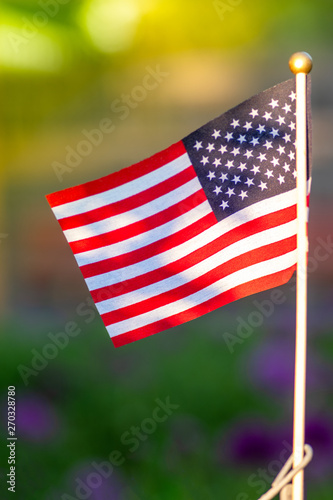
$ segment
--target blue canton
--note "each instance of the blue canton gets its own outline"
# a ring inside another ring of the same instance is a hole
[[[199,180],[218,221],[242,209],[260,201],[290,190],[296,188],[296,150],[295,146],[296,136],[296,104],[295,81],[291,79],[255,96],[217,118],[188,136],[183,141]]]

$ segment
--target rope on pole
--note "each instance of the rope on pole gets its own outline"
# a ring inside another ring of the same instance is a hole
[[[311,446],[305,443],[304,450],[304,456],[301,462],[296,467],[291,470],[290,469],[293,463],[293,453],[289,458],[281,470],[272,484],[272,486],[268,492],[261,496],[258,500],[272,500],[277,495],[281,492],[280,500],[292,500],[292,487],[291,482],[295,475],[306,467],[312,459],[313,455],[313,450]]]

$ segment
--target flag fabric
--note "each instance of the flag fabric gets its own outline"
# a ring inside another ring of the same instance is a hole
[[[47,199],[67,239],[105,326],[116,347],[126,344],[191,320],[240,298],[286,283],[296,269],[297,255],[296,167],[295,80],[291,79],[253,97],[208,123],[184,139],[150,158],[102,178],[48,195]]]

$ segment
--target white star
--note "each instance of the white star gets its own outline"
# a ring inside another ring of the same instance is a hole
[[[227,152],[227,147],[224,145],[222,145],[220,149],[218,151],[222,153],[220,154],[225,154],[223,153]]]
[[[229,198],[233,195],[235,195],[234,190],[234,188],[231,188],[229,187],[227,192],[226,193],[229,197]]]
[[[260,171],[260,167],[259,166],[255,166],[255,164],[252,169],[250,170],[254,172],[254,174],[258,173]]]
[[[229,132],[228,131],[225,137],[225,139],[229,142],[233,137],[233,133]]]
[[[271,148],[273,148],[272,143],[271,141],[265,141],[267,142],[263,145],[267,148],[267,150]]]
[[[297,176],[297,172],[296,169],[295,169],[292,174],[293,174],[294,178],[298,177]]]
[[[201,161],[199,162],[202,163],[203,165],[207,165],[205,164],[209,163],[208,157],[203,156]]]
[[[228,174],[224,173],[222,173],[220,178],[219,178],[222,182],[222,183],[228,179]]]
[[[273,172],[272,170],[268,170],[268,168],[265,174],[269,180],[270,177],[273,177]]]
[[[259,144],[259,138],[253,138],[252,141],[249,142],[254,146],[258,144]]]
[[[258,133],[262,133],[265,132],[266,128],[264,125],[259,125],[257,129],[256,130],[260,132]]]
[[[285,179],[283,175],[282,177],[281,173],[278,178],[278,180],[280,184],[280,185],[285,182]]]
[[[233,119],[233,123],[232,121],[231,125],[234,129],[235,128],[238,126],[239,126],[239,120],[237,120]]]
[[[248,157],[246,158],[249,159],[251,157],[253,157],[253,155],[252,151],[248,150],[247,150],[245,154],[244,152],[244,156]]]
[[[214,164],[216,168],[221,165],[221,159],[215,159],[213,163]]]
[[[285,118],[280,116],[279,117],[279,118],[275,120],[280,123],[279,124],[280,126],[282,126],[280,125],[285,124]]]
[[[248,197],[247,192],[248,191],[241,191],[241,194],[240,192],[239,197],[243,198],[242,199],[243,201],[245,197]]]
[[[288,126],[291,130],[292,131],[296,129],[296,124],[293,122],[291,122]]]
[[[270,119],[272,119],[272,113],[265,112],[264,116],[262,117],[267,121]]]
[[[253,118],[254,118],[259,115],[258,110],[256,109],[252,109],[251,113],[249,113],[252,117]]]
[[[272,128],[272,132],[271,130],[270,134],[273,135],[273,138],[276,138],[274,137],[279,136],[279,132],[278,129]]]
[[[211,135],[216,139],[219,137],[221,137],[221,132],[214,129],[214,133]]]
[[[246,136],[244,135],[239,135],[239,138],[237,140],[242,144],[244,142],[246,142]]]
[[[213,152],[211,151],[215,149],[215,148],[214,144],[208,144],[207,148],[206,148],[209,152]]]
[[[267,154],[265,154],[259,153],[261,154],[257,157],[262,163],[262,161],[267,160],[266,155]]]
[[[236,186],[240,181],[241,183],[240,176],[238,176],[234,175],[234,177],[231,182],[234,182]]]
[[[222,204],[219,206],[224,210],[227,208],[229,208],[229,205],[227,201],[222,201]]]
[[[280,101],[272,99],[271,103],[268,104],[273,107],[271,108],[274,109],[276,107],[278,107],[278,102]]]
[[[283,138],[283,139],[285,142],[286,143],[291,142],[291,138],[290,138],[291,136],[287,134],[286,133],[284,137]]]
[[[247,168],[246,165],[246,163],[240,163],[240,166],[239,164],[238,169],[242,170],[240,171],[242,172]]]
[[[230,153],[233,154],[235,156],[239,155],[240,153],[240,148],[234,148],[232,152]]]
[[[242,127],[244,128],[248,131],[251,127],[252,129],[252,122],[246,122],[246,124]]]
[[[267,189],[267,183],[265,183],[261,181],[260,186],[259,184],[259,188],[263,191],[265,189]]]
[[[285,171],[286,172],[290,171],[290,165],[285,162],[284,166],[283,167],[283,168]]]
[[[195,149],[196,147],[197,151],[202,148],[203,148],[202,143],[203,142],[196,141],[196,143],[194,147]]]
[[[208,180],[211,180],[216,177],[215,172],[213,172],[209,171],[209,174],[206,176],[210,179]]]
[[[252,185],[254,185],[254,180],[249,178],[248,177],[245,183],[249,187]]]
[[[291,112],[291,105],[290,105],[286,103],[284,107],[282,108],[285,112],[286,113]]]
[[[281,156],[283,153],[285,153],[285,146],[284,148],[281,144],[277,150]]]
[[[213,192],[217,195],[222,192],[222,188],[220,186],[216,186],[215,190]]]
[[[293,102],[294,101],[296,100],[296,94],[293,90],[292,92],[289,96]]]
[[[279,159],[278,159],[274,157],[273,156],[273,160],[271,160],[271,162],[275,168],[278,164],[279,166]]]
[[[290,152],[288,155],[291,161],[295,159],[295,153],[291,151]]]
[[[234,160],[228,160],[228,161],[225,166],[229,169],[234,167]]]

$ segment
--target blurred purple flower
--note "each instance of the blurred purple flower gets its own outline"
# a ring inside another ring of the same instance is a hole
[[[219,461],[224,465],[228,463],[232,465],[245,466],[264,465],[274,458],[279,453],[281,446],[281,442],[278,437],[275,429],[271,428],[264,422],[252,418],[238,423],[234,424],[232,428],[225,430],[223,435],[220,439],[218,444],[217,453]]]
[[[58,434],[60,427],[59,418],[53,406],[45,399],[37,394],[32,393],[28,394],[21,394],[17,396],[16,411],[16,421],[17,435],[25,439],[37,442],[39,441],[43,442],[51,440]]]
[[[294,386],[294,371],[295,361],[294,357],[295,347],[295,339],[292,335],[287,337],[277,334],[274,338],[270,337],[264,344],[255,346],[255,348],[249,356],[245,366],[246,376],[255,387],[266,391],[274,396],[290,395],[292,397]],[[311,351],[308,356],[307,363],[307,386],[308,390],[315,390],[327,387],[327,381],[332,379],[332,369],[329,367]]]
[[[306,424],[306,442],[311,445],[314,450],[314,456],[312,461],[309,466],[309,474],[315,478],[322,479],[325,477],[332,477],[333,463],[333,421],[332,417],[329,418],[324,416],[315,417],[309,418]]]
[[[273,335],[281,337],[292,342],[293,342],[296,325],[296,321],[295,306],[287,302],[287,303],[276,307],[275,311],[272,316],[266,320],[271,335],[273,328]],[[290,288],[288,288],[293,286],[294,282],[290,282],[287,286],[287,288],[284,293],[285,293],[286,298],[290,292]]]
[[[294,371],[294,345],[290,336],[290,340],[285,338],[275,339],[270,339],[265,343],[255,347],[247,362],[246,371],[247,377],[255,386],[278,394],[293,391]]]
[[[323,414],[325,415],[307,415],[305,429],[305,442],[313,448],[314,453],[313,458],[309,465],[306,468],[306,476],[312,481],[316,480],[319,481],[332,477],[333,463],[333,415]],[[293,432],[291,424],[287,426],[283,426],[279,432],[280,440],[284,442],[292,443],[292,432]]]
[[[76,496],[80,498],[89,498],[89,500],[123,500],[123,490],[126,489],[126,485],[120,477],[118,472],[116,472],[111,464],[107,460],[95,459],[88,463],[76,465],[69,473],[69,486],[71,491],[66,492],[73,495],[75,491]]]

